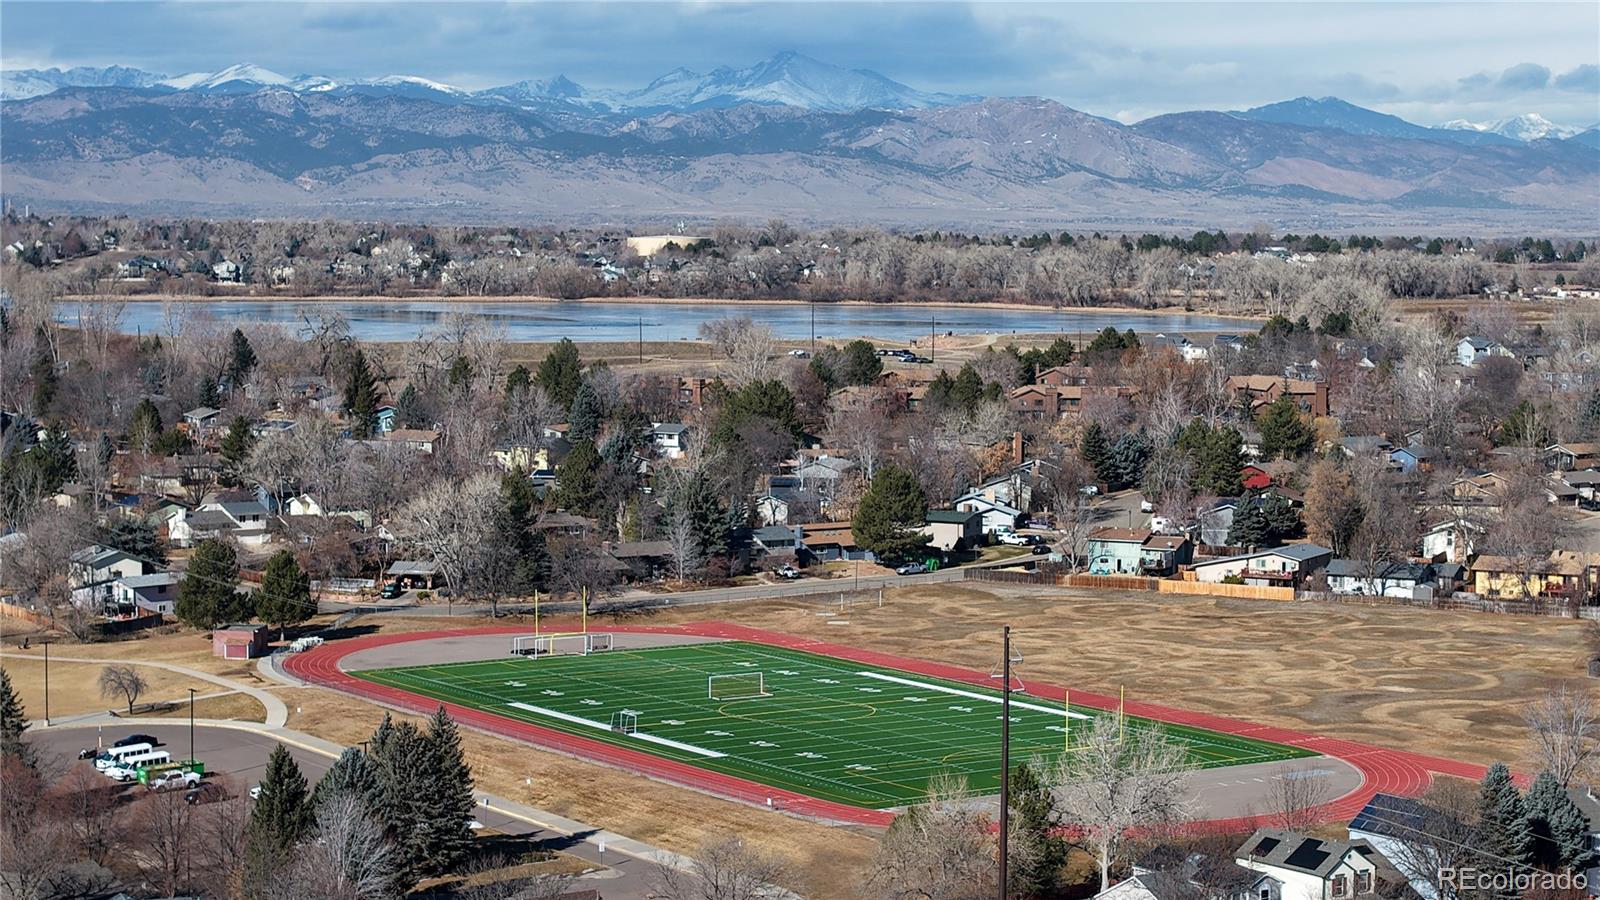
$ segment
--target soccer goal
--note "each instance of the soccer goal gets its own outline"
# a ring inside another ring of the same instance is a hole
[[[715,701],[742,700],[762,698],[772,696],[765,689],[763,673],[758,671],[712,675],[708,676],[708,699]]]
[[[637,712],[633,710],[623,709],[612,714],[610,725],[612,731],[621,734],[633,734],[637,732]]]
[[[577,633],[523,635],[513,637],[511,653],[515,655],[536,657],[560,654],[573,655],[583,655],[610,650],[614,648],[613,634],[600,632],[579,632]]]

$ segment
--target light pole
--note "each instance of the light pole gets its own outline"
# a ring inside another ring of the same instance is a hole
[[[1007,624],[1003,629],[1003,663],[1001,751],[1000,793],[999,802],[999,855],[998,894],[999,900],[1006,900],[1008,874],[1009,776],[1010,662],[1010,628]]]
[[[187,688],[189,695],[189,726],[190,748],[189,760],[192,764],[196,759],[195,748],[195,701],[196,689],[192,688]]]
[[[49,646],[53,641],[45,640],[40,642],[44,648],[44,720],[46,727],[50,724],[49,701]]]

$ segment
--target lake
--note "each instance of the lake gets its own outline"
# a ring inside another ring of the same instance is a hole
[[[564,336],[583,343],[638,340],[642,321],[644,339],[652,341],[695,340],[701,323],[727,316],[746,315],[769,326],[781,339],[804,340],[812,335],[813,310],[818,338],[869,337],[900,343],[929,334],[931,326],[943,333],[1080,332],[1087,336],[1108,326],[1142,333],[1255,330],[1247,321],[1194,314],[1153,314],[1134,311],[1009,308],[986,306],[932,306],[909,304],[802,304],[758,303],[661,303],[648,301],[484,302],[417,300],[313,302],[271,301],[186,302],[169,304],[187,316],[209,317],[224,324],[273,323],[295,330],[337,311],[348,320],[352,336],[363,341],[399,342],[412,340],[433,328],[449,313],[460,312],[483,317],[503,330],[507,340],[520,343],[556,341]],[[165,332],[166,305],[158,301],[127,301],[120,326],[124,332],[149,334]],[[70,324],[76,320],[76,304],[61,305],[61,321]]]

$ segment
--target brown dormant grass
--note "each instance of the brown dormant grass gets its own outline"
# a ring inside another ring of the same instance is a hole
[[[101,695],[98,680],[103,669],[110,664],[64,662],[53,651],[50,666],[50,713],[53,718],[110,710],[126,712],[126,706],[120,696],[108,698]],[[44,666],[42,653],[37,648],[27,651],[8,651],[0,656],[0,664],[9,674],[30,718],[42,719],[44,715]],[[213,694],[225,689],[210,682],[157,668],[136,666],[149,686],[137,701],[139,706],[158,701],[183,701],[186,715],[188,688],[193,687],[200,694]],[[246,718],[256,721],[264,720],[264,710],[254,698],[240,697],[248,703],[233,701],[217,706],[230,712],[221,718]],[[128,658],[141,659],[143,655],[129,652],[140,647],[137,643],[120,644]],[[54,650],[79,649],[70,645],[57,645]],[[136,707],[136,714],[146,714]]]

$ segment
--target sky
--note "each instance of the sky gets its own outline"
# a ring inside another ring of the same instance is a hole
[[[703,72],[720,65],[745,66],[788,49],[846,68],[869,68],[919,89],[997,96],[1044,96],[1081,110],[1127,122],[1187,109],[1239,109],[1299,96],[1333,96],[1429,125],[1459,118],[1480,122],[1534,111],[1562,124],[1583,128],[1600,122],[1600,3],[1477,2],[1473,3],[1224,3],[608,2],[300,3],[242,0],[229,3],[5,0],[0,6],[0,68],[122,64],[171,75],[251,62],[287,75],[314,74],[337,78],[417,75],[471,89],[563,74],[590,88],[631,89],[680,66]]]

